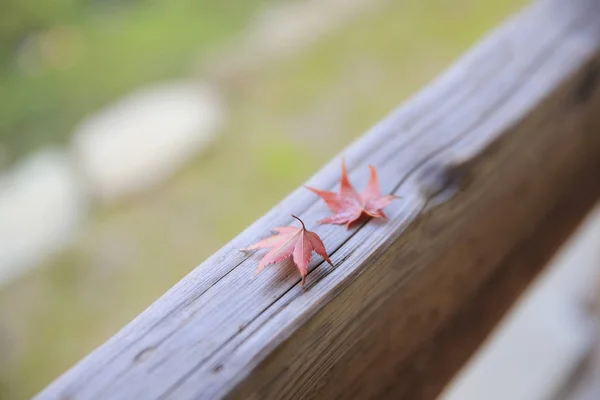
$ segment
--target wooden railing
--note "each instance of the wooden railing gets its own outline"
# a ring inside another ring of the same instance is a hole
[[[353,181],[360,188],[368,178],[368,163],[377,166],[383,191],[403,196],[387,208],[388,222],[370,221],[352,230],[313,223],[328,214],[326,207],[310,192],[301,187],[192,272],[121,331],[40,393],[38,399],[186,399],[245,398],[260,399],[315,398],[433,399],[481,343],[500,318],[600,197],[600,0],[548,0],[535,3],[492,33],[432,84],[392,114],[343,152]],[[269,234],[272,227],[292,224],[291,212],[300,216],[323,238],[335,268],[314,256],[304,289],[294,268],[269,267],[253,279],[259,256],[237,251]],[[338,156],[308,181],[312,187],[336,189],[341,164]]]

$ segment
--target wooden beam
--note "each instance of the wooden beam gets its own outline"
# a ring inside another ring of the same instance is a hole
[[[310,192],[301,187],[192,272],[121,331],[40,393],[37,399],[71,399],[360,398],[433,399],[478,346],[507,309],[600,196],[600,2],[596,0],[550,0],[537,2],[496,30],[421,93],[392,114],[343,152],[350,169],[350,179],[360,187],[368,180],[368,163],[377,166],[383,190],[404,197],[387,208],[389,222],[371,221],[351,231],[337,226],[317,226],[315,222],[329,213],[324,205]],[[323,238],[336,269],[314,257],[304,290],[292,264],[269,267],[253,279],[259,255],[242,253],[237,250],[269,235],[272,227],[291,224],[293,211]],[[310,186],[334,189],[340,176],[339,156],[309,180]]]

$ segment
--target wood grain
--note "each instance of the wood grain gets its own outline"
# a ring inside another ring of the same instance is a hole
[[[329,213],[313,194],[301,187],[198,267],[116,335],[41,392],[37,399],[67,399],[364,398],[433,399],[472,353],[518,295],[600,196],[600,78],[600,2],[596,0],[547,0],[536,3],[497,29],[441,76],[343,152],[350,169],[350,179],[362,188],[368,179],[368,163],[377,166],[383,191],[403,196],[385,210],[390,219],[386,224],[374,220],[348,231],[338,226],[319,226],[315,222]],[[271,227],[292,224],[291,212],[299,216],[323,239],[336,269],[314,256],[304,290],[291,262],[286,267],[268,268],[252,280],[260,254],[244,254],[237,250],[269,235]],[[336,188],[341,166],[338,156],[306,183],[317,188]]]

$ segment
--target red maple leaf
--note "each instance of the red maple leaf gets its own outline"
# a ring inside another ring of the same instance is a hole
[[[333,212],[333,215],[318,222],[325,224],[346,224],[347,228],[354,222],[358,220],[364,213],[368,216],[376,218],[387,218],[382,209],[388,205],[395,199],[400,197],[393,195],[388,195],[382,196],[378,180],[376,169],[371,165],[369,165],[371,173],[370,179],[363,193],[359,194],[354,188],[349,181],[346,166],[342,158],[342,172],[340,193],[325,191],[306,186],[306,188],[310,190],[322,198]]]
[[[302,279],[302,286],[304,286],[308,265],[312,256],[313,250],[327,261],[332,267],[333,265],[328,256],[324,245],[321,239],[316,233],[306,230],[305,226],[302,220],[294,215],[291,216],[298,220],[302,224],[301,228],[287,226],[274,228],[273,231],[278,232],[280,235],[275,235],[260,241],[255,244],[243,249],[244,251],[262,248],[272,248],[261,260],[257,268],[257,273],[261,271],[264,267],[270,264],[280,262],[291,256],[301,275]]]

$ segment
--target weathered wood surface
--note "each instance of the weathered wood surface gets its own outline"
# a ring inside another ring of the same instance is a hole
[[[310,191],[299,188],[213,256],[209,258],[115,336],[40,393],[37,399],[70,399],[361,398],[432,399],[472,353],[518,295],[588,211],[600,194],[600,0],[549,0],[536,3],[492,33],[437,80],[344,151],[352,180],[359,188],[367,182],[369,163],[378,167],[383,190],[403,196],[385,210],[391,219],[386,223],[371,221],[349,232],[340,227],[315,225],[329,211]],[[252,279],[260,254],[244,254],[238,250],[270,234],[270,227],[292,224],[291,212],[298,215],[323,238],[336,269],[314,257],[304,291],[293,265],[268,268]],[[311,186],[334,189],[339,178],[340,158],[335,158],[308,182]]]

